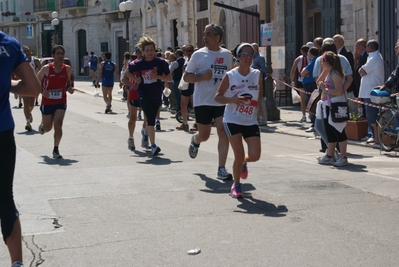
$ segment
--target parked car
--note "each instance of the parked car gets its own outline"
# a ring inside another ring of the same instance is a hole
[[[44,57],[46,58],[42,58],[40,61],[42,67],[47,64],[54,61],[55,60],[51,57]],[[63,63],[70,66],[72,69],[72,64],[69,58],[64,58]],[[74,81],[74,75],[72,70],[71,78],[72,84]]]

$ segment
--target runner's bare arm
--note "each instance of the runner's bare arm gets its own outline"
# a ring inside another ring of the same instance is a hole
[[[10,89],[11,92],[21,96],[30,96],[35,97],[40,94],[41,90],[41,85],[31,65],[27,62],[23,62],[14,69],[14,73],[18,76],[20,80],[13,81]]]

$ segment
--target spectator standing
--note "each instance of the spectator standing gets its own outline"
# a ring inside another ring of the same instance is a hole
[[[178,87],[183,74],[183,66],[185,61],[183,57],[183,51],[179,49],[177,49],[175,53],[176,57],[177,57],[175,61],[171,62],[173,63],[169,66],[169,69],[172,75],[173,81],[173,91],[176,104],[176,112],[179,112],[181,109],[181,95],[180,90]]]
[[[15,205],[13,193],[13,183],[16,158],[16,146],[14,136],[14,129],[15,125],[13,119],[10,105],[9,96],[10,92],[22,96],[35,97],[41,92],[41,86],[20,45],[17,40],[0,31],[0,48],[2,52],[0,59],[0,72],[4,77],[0,82],[0,121],[0,168],[1,172],[0,179],[0,216],[3,239],[9,251],[12,267],[23,267],[21,223],[20,225],[19,213]],[[11,81],[11,77],[13,73],[19,77],[20,81]]]
[[[261,72],[263,80],[264,79],[266,78],[266,67],[265,58],[259,54],[259,46],[257,43],[253,43],[251,44],[254,50],[254,57],[252,63],[252,68],[257,69]]]
[[[359,94],[361,79],[361,77],[358,71],[367,61],[368,55],[366,48],[367,43],[366,39],[362,38],[358,39],[355,45],[355,59],[354,61],[356,62],[353,75],[354,79],[353,83],[354,85],[354,89],[353,94],[354,92],[354,97],[358,98]]]
[[[307,105],[309,101],[311,94],[317,87],[316,82],[313,76],[313,71],[315,63],[319,53],[319,50],[315,47],[311,47],[308,52],[308,56],[310,61],[308,65],[302,70],[301,75],[303,78],[303,83],[304,89],[307,94],[305,96],[306,101],[305,104]],[[306,131],[307,132],[314,132],[315,115],[314,114],[310,114],[309,116],[312,124]]]
[[[323,117],[326,135],[328,140],[328,149],[326,155],[318,158],[319,164],[328,165],[333,165],[336,167],[346,166],[348,162],[346,155],[347,149],[347,138],[345,131],[346,122],[337,123],[332,121],[330,109],[332,103],[346,101],[346,91],[344,88],[344,78],[345,76],[341,65],[341,61],[338,55],[330,51],[327,51],[321,57],[321,62],[323,69],[323,73],[325,77],[324,81],[320,81],[318,84],[322,92],[321,100],[323,101],[322,106],[322,111],[316,111]],[[335,160],[334,155],[335,147],[338,142],[340,149],[340,154],[336,162]]]
[[[82,66],[84,71],[84,75],[88,80],[89,78],[89,57],[88,52],[85,52],[85,54],[82,59]]]
[[[301,77],[301,72],[308,64],[309,60],[307,56],[307,53],[309,49],[309,47],[305,45],[303,45],[300,50],[301,55],[299,56],[295,59],[291,69],[290,75],[291,85],[301,90],[304,90],[302,82],[303,77]],[[302,113],[302,117],[299,122],[306,122],[306,117],[305,113],[306,107],[306,103],[305,105],[306,100],[305,93],[301,91],[299,91],[301,102],[300,104]],[[297,75],[297,80],[295,80],[295,75]]]
[[[368,56],[366,63],[360,68],[358,72],[362,78],[361,79],[360,89],[359,94],[359,98],[362,98],[365,103],[371,104],[370,94],[374,87],[379,86],[384,83],[384,63],[382,55],[378,52],[379,46],[379,42],[375,40],[371,40],[367,42],[366,49]],[[378,109],[374,107],[366,105],[366,118],[368,122],[368,135],[360,140],[365,141],[368,143],[374,143],[374,131],[372,126],[376,121],[378,114]]]
[[[392,88],[396,89],[390,91],[390,93],[394,93],[393,91],[395,91],[396,96],[397,94],[398,96],[399,88],[399,62],[395,69],[390,75],[384,84],[385,85],[382,85],[380,89],[382,90],[386,88],[392,89]],[[399,39],[394,46],[395,52],[395,53],[399,58]]]

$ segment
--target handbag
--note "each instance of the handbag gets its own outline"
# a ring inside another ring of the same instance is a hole
[[[317,103],[321,98],[321,94],[319,90],[317,89],[315,89],[312,93],[309,100],[305,111],[310,113],[311,114],[316,114],[316,111]]]
[[[333,122],[345,122],[349,120],[348,103],[346,102],[334,102],[336,103],[331,103],[330,110],[331,117]]]
[[[187,90],[189,86],[189,83],[184,81],[183,78],[184,77],[182,77],[179,83],[178,88],[178,89],[183,90]]]

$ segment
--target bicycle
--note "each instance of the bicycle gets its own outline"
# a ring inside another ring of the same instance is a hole
[[[387,91],[388,96],[381,97],[379,105],[379,114],[376,121],[377,125],[377,132],[379,140],[380,145],[380,149],[385,151],[390,152],[397,148],[399,144],[399,112],[398,103],[394,103],[393,99]],[[399,96],[395,101],[399,102]]]
[[[176,119],[179,123],[183,123],[183,119],[182,115],[181,110],[177,112],[176,115]],[[195,119],[194,108],[188,108],[189,119],[190,118]]]

